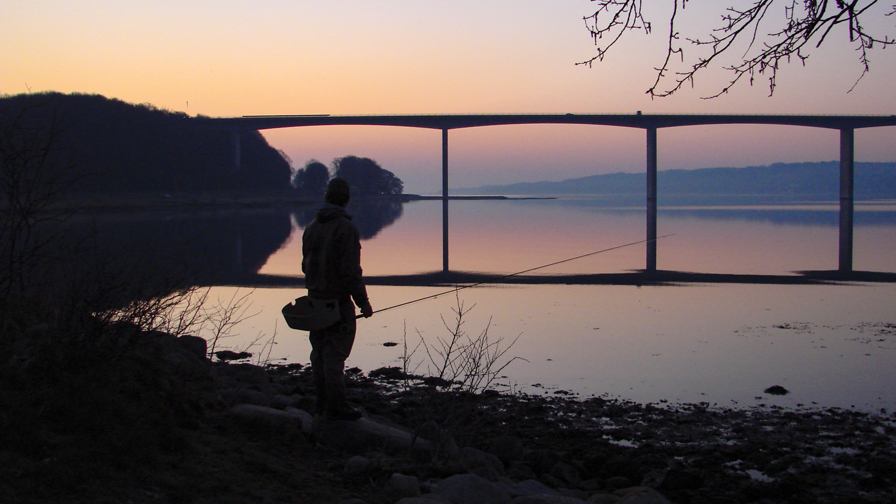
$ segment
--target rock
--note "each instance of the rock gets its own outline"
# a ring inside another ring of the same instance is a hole
[[[445,434],[436,422],[432,421],[428,421],[419,427],[417,432],[419,436],[434,442],[439,442]]]
[[[644,472],[639,463],[635,459],[622,455],[612,457],[605,463],[601,469],[600,475],[605,478],[620,477],[624,477],[630,482],[628,486],[633,482],[634,484],[643,480]]]
[[[251,404],[261,406],[270,407],[271,403],[270,398],[266,395],[259,391],[246,388],[228,388],[219,391],[219,395],[226,405],[231,406],[242,404]]]
[[[509,478],[520,481],[524,480],[537,479],[537,475],[528,464],[516,462],[507,469],[507,474]]]
[[[596,478],[591,478],[581,482],[578,487],[587,491],[595,491],[603,488],[603,486],[600,479]]]
[[[398,501],[396,504],[452,504],[452,501],[446,497],[435,494],[427,494],[419,497],[414,497],[404,498]]]
[[[236,352],[228,350],[223,350],[214,352],[214,356],[223,361],[230,361],[247,359],[252,357],[252,354],[248,352]]]
[[[188,352],[195,357],[202,360],[207,359],[207,342],[204,338],[188,335],[184,335],[177,338],[176,342],[179,347]]]
[[[611,489],[616,489],[631,488],[632,482],[628,478],[621,476],[614,476],[605,480],[604,484],[606,488]]]
[[[617,491],[623,497],[616,504],[672,504],[664,496],[654,489],[647,487],[634,487]]]
[[[301,396],[288,396],[281,394],[275,394],[270,400],[270,406],[280,409],[285,409],[291,407],[297,408],[301,400]]]
[[[702,474],[696,470],[684,468],[674,468],[667,471],[659,488],[662,490],[673,491],[701,488],[705,485],[704,478]]]
[[[393,500],[397,500],[410,497],[420,497],[420,481],[414,476],[397,473],[393,473],[385,486],[384,491],[387,497]]]
[[[540,495],[536,495],[524,496],[513,499],[512,504],[587,504],[587,501],[572,497],[555,494],[542,494]]]
[[[292,408],[286,408],[285,411],[293,415],[297,416],[301,418],[303,432],[308,433],[312,433],[313,423],[313,416],[306,411],[300,409]]]
[[[765,393],[773,395],[785,395],[789,393],[789,390],[779,385],[775,385],[764,390]]]
[[[217,367],[219,375],[246,388],[250,388],[261,392],[269,396],[273,396],[275,392],[268,378],[267,372],[261,367],[250,364],[221,364]]]
[[[465,470],[479,475],[491,481],[495,481],[504,474],[504,466],[500,459],[494,455],[471,447],[465,447],[461,449],[457,462]]]
[[[573,488],[573,489],[561,487],[555,490],[560,494],[569,497],[573,497],[582,500],[586,500],[590,497],[590,493],[586,491],[578,489]]]
[[[561,454],[553,450],[547,449],[529,452],[525,456],[526,461],[530,463],[535,471],[540,474],[549,473],[555,464],[562,460]]]
[[[171,334],[165,332],[152,330],[153,331],[147,331],[142,333],[143,342],[159,348],[166,349],[169,350],[177,344],[177,337]],[[132,330],[139,332],[139,327],[135,325],[131,325]],[[115,327],[121,327],[121,323],[117,323]]]
[[[359,455],[357,455],[350,458],[346,463],[344,467],[344,473],[351,475],[357,475],[367,473],[372,467],[372,462],[369,458]]]
[[[620,497],[612,494],[604,493],[593,494],[587,501],[590,504],[617,504],[621,499]]]
[[[551,494],[556,494],[557,492],[537,480],[531,479],[526,479],[509,488],[510,493],[513,497]]]
[[[505,504],[511,501],[510,494],[498,485],[474,474],[458,474],[450,477],[442,481],[436,488],[434,493],[448,498],[452,504]]]
[[[190,353],[181,349],[176,349],[165,354],[162,359],[165,370],[170,374],[182,377],[195,379],[207,375],[207,367],[203,361],[197,358]]]
[[[559,488],[564,486],[564,482],[560,480],[556,477],[548,473],[540,475],[539,480],[546,485],[552,488]]]
[[[279,427],[302,427],[302,416],[293,412],[284,411],[262,406],[246,404],[241,404],[233,407],[229,410],[232,415],[251,421],[262,423],[272,426]]]
[[[516,436],[505,435],[499,437],[492,441],[489,447],[489,453],[494,454],[507,466],[514,462],[523,456],[524,451],[523,442]]]
[[[364,417],[358,420],[350,421],[329,420],[319,417],[314,419],[312,430],[320,444],[336,447],[350,453],[357,453],[367,451],[371,449],[382,449],[388,452],[396,452],[409,450],[429,452],[432,448],[430,441],[414,436],[410,430],[387,422],[383,420]]]
[[[581,476],[576,468],[571,465],[564,462],[557,462],[551,469],[550,474],[565,484],[577,486],[581,483]]]

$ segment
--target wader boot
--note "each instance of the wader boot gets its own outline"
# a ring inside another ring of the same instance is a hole
[[[312,345],[311,361],[315,382],[316,391],[318,395],[316,406],[317,412],[322,409],[327,418],[333,420],[356,420],[362,417],[361,412],[350,407],[346,399],[344,380],[344,366],[353,345],[355,334],[354,308],[346,302],[349,310],[342,322],[323,330],[310,332],[310,341]]]

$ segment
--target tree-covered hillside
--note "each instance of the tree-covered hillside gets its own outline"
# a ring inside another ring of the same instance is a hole
[[[190,193],[206,191],[265,191],[290,189],[290,165],[258,132],[241,133],[241,168],[234,169],[234,147],[231,132],[211,130],[185,114],[160,110],[150,105],[134,105],[97,95],[41,93],[0,97],[0,149],[17,152],[1,159],[7,169],[16,156],[48,156],[43,171],[63,177],[66,187],[73,192],[118,194],[131,192]]]

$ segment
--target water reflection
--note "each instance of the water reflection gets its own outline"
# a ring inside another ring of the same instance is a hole
[[[290,239],[297,228],[301,229],[312,219],[319,205],[287,209],[159,211],[99,213],[80,213],[63,222],[45,224],[40,231],[52,248],[41,250],[44,255],[39,276],[50,280],[40,283],[60,295],[74,285],[93,286],[97,289],[109,288],[109,284],[129,284],[130,288],[120,290],[117,301],[161,295],[185,286],[244,285],[263,285],[256,275],[277,251],[290,244]],[[390,201],[354,202],[350,208],[364,240],[369,240],[400,218],[403,209],[401,203]]]
[[[440,202],[353,201],[349,208],[364,240],[364,268],[369,285],[438,286],[490,282],[498,279],[507,284],[569,284],[663,285],[693,283],[809,284],[846,280],[893,282],[894,264],[883,265],[877,255],[870,267],[847,278],[835,271],[837,219],[836,206],[720,208],[667,208],[660,211],[661,231],[679,234],[659,244],[659,273],[649,276],[642,273],[643,247],[638,245],[576,264],[503,279],[509,273],[605,247],[643,239],[643,209],[608,206],[604,200],[568,200],[459,202],[452,207],[452,271],[440,271]],[[68,257],[77,257],[84,270],[122,271],[135,278],[178,279],[198,285],[301,286],[299,234],[315,215],[318,205],[290,209],[82,215],[65,223],[65,240],[56,246]],[[858,242],[869,232],[874,236],[875,254],[885,254],[896,219],[896,212],[891,206],[858,205],[856,215]],[[751,271],[761,265],[770,265],[769,271]],[[757,257],[744,257],[748,250],[757,250]],[[827,258],[817,259],[823,250]],[[402,218],[403,225],[392,228]],[[57,269],[70,269],[62,263]]]
[[[819,207],[661,208],[659,233],[678,233],[660,244],[657,276],[643,276],[644,249],[634,246],[461,292],[465,303],[478,306],[469,324],[475,332],[491,320],[494,335],[510,338],[523,334],[515,350],[531,362],[507,370],[517,384],[537,383],[587,393],[606,393],[638,400],[737,401],[744,405],[768,386],[781,384],[795,393],[774,401],[846,405],[853,401],[881,407],[894,407],[892,395],[878,399],[896,384],[892,366],[893,348],[870,348],[852,340],[863,323],[890,323],[896,278],[896,210],[884,205],[856,205],[856,270],[848,283],[838,276],[836,204]],[[350,209],[365,235],[362,261],[375,310],[460,286],[489,281],[516,271],[644,238],[644,210],[584,201],[459,201],[451,206],[452,271],[441,272],[441,201],[390,203]],[[194,284],[216,286],[212,296],[227,299],[238,286],[254,286],[251,301],[259,315],[239,329],[251,340],[259,334],[277,336],[272,358],[306,363],[309,348],[304,334],[284,329],[278,309],[301,292],[301,231],[316,211],[315,207],[234,212],[219,211],[81,216],[68,223],[68,249],[79,249],[86,269],[115,263],[123,268],[140,266],[145,273],[123,277],[137,285],[145,278],[177,278],[189,273]],[[368,370],[398,364],[396,349],[381,344],[401,340],[403,334],[433,338],[444,330],[440,316],[451,316],[453,296],[444,297],[377,314],[360,328],[359,348],[349,364]],[[813,322],[811,335],[778,328]],[[241,350],[249,343],[233,340],[226,343]]]
[[[346,209],[359,231],[362,240],[368,240],[374,238],[381,230],[397,221],[403,214],[403,202],[385,199],[369,199],[367,200],[351,200]],[[298,227],[304,229],[314,218],[319,206],[310,206],[292,210],[291,214]]]
[[[66,289],[83,289],[82,298],[103,298],[101,290],[116,288],[115,302],[126,302],[132,299],[164,295],[176,288],[194,285],[220,285],[243,282],[246,277],[253,276],[289,237],[292,229],[287,213],[268,211],[194,211],[189,212],[81,213],[61,223],[45,224],[40,232],[47,240],[39,276],[52,279],[44,285],[58,295],[65,294]]]

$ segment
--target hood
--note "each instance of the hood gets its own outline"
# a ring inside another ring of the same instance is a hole
[[[341,217],[348,218],[350,221],[351,217],[345,210],[345,209],[339,206],[331,204],[327,204],[317,212],[315,218],[320,222],[326,222]]]

